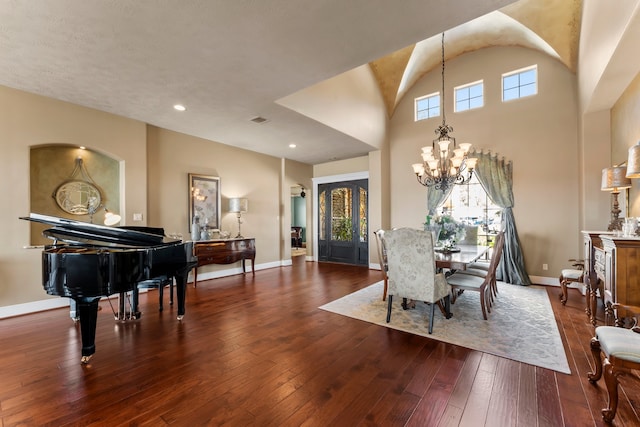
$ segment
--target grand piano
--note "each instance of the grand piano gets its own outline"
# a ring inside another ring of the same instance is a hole
[[[82,342],[82,352],[81,363],[86,364],[95,352],[95,340],[99,300],[103,297],[137,290],[138,283],[162,276],[175,277],[177,296],[177,318],[181,321],[185,313],[186,282],[189,271],[198,264],[194,255],[192,242],[170,239],[162,235],[144,231],[144,226],[131,229],[104,226],[55,217],[31,213],[29,217],[19,218],[53,226],[43,231],[44,235],[54,241],[52,245],[45,246],[42,255],[42,268],[43,286],[48,294],[71,298],[75,302],[80,323]]]

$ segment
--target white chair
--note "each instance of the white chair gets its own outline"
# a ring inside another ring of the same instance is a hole
[[[390,322],[393,298],[395,296],[403,298],[402,308],[407,309],[407,298],[416,302],[421,301],[430,304],[430,314],[428,332],[432,334],[434,319],[434,313],[435,305],[444,303],[444,311],[447,318],[451,317],[450,308],[450,300],[451,288],[442,273],[436,273],[435,256],[431,233],[426,231],[406,228],[385,231],[380,236],[387,262],[388,289],[387,296],[388,301],[387,322]]]

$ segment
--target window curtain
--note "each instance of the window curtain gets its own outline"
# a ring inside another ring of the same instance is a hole
[[[453,190],[453,185],[445,191],[437,190],[433,187],[427,187],[427,205],[428,215],[437,215],[437,208],[442,205],[443,205]]]
[[[502,227],[505,239],[502,257],[497,273],[497,278],[507,283],[522,285],[530,285],[531,281],[525,269],[524,260],[513,214],[514,199],[512,189],[513,182],[512,173],[512,162],[506,162],[504,158],[500,160],[497,155],[477,151],[469,154],[469,157],[474,157],[478,159],[475,172],[479,181],[493,202],[502,208]]]

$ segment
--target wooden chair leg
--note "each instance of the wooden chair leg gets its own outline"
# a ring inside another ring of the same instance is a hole
[[[382,299],[384,301],[386,300],[388,288],[388,280],[385,276],[383,283],[384,282],[383,296]]]
[[[602,410],[602,417],[605,422],[610,423],[614,418],[616,414],[618,403],[618,376],[620,375],[611,364],[608,359],[605,359],[603,367],[604,373],[604,378],[608,393],[608,407]]]
[[[480,290],[480,297],[482,312],[484,320],[488,320],[486,305],[485,300],[486,300],[484,287],[483,289]]]
[[[595,368],[594,372],[588,373],[588,380],[593,384],[601,378],[602,374],[602,364],[600,343],[596,337],[593,337],[590,342],[590,346]]]
[[[567,282],[565,278],[561,275],[559,279],[560,281],[561,293],[560,291],[559,297],[562,304],[562,305],[566,305],[568,295],[567,292]]]

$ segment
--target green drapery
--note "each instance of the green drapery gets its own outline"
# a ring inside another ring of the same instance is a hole
[[[497,155],[476,151],[469,154],[469,157],[474,157],[478,159],[475,171],[477,177],[492,202],[502,208],[502,228],[504,232],[505,239],[502,257],[502,261],[499,265],[497,273],[498,279],[511,284],[530,285],[531,281],[525,269],[524,259],[512,209],[514,205],[512,169],[512,162],[506,162],[504,158],[498,159]]]

